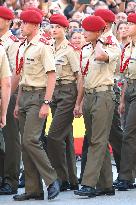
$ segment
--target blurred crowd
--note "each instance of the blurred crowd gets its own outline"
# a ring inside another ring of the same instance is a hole
[[[34,7],[39,8],[41,9],[43,13],[44,19],[42,23],[41,28],[45,33],[45,35],[50,36],[50,26],[49,19],[52,14],[63,14],[68,18],[70,23],[67,32],[67,38],[76,46],[80,48],[85,44],[84,38],[82,34],[83,33],[83,29],[81,27],[82,20],[86,17],[93,14],[96,9],[109,9],[113,11],[116,15],[116,20],[114,24],[115,28],[114,29],[114,33],[119,41],[121,43],[125,41],[126,41],[125,34],[126,23],[127,19],[127,15],[130,13],[135,13],[136,9],[136,1],[134,0],[123,1],[119,0],[90,0],[90,4],[84,4],[84,2],[76,0],[22,0],[0,0],[0,5],[4,5],[9,8],[13,10],[15,15],[15,18],[11,26],[11,29],[12,33],[20,39],[22,39],[21,33],[20,30],[21,22],[19,18],[21,11],[26,9],[29,7]]]

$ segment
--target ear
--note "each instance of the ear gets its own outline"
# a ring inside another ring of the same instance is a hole
[[[39,25],[35,24],[34,23],[34,28],[35,30],[39,28]]]
[[[99,31],[96,33],[97,35],[98,38],[102,33],[102,31]]]
[[[64,32],[66,33],[68,29],[69,28],[64,28]]]
[[[4,20],[6,21],[6,25],[9,26],[11,25],[12,21],[10,20]]]

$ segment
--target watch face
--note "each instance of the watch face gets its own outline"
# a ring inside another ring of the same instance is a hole
[[[49,101],[48,100],[44,100],[44,103],[48,105],[49,103]]]

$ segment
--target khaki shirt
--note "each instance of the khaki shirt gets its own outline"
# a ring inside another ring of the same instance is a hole
[[[11,75],[11,73],[8,60],[6,53],[2,45],[0,45],[0,79],[7,77],[10,77]]]
[[[51,47],[44,42],[41,41],[41,35],[37,34],[27,45],[27,40],[25,41],[23,45],[20,46],[19,51],[18,61],[19,63],[22,56],[23,58],[23,67],[21,73],[20,85],[25,86],[43,87],[46,87],[47,83],[47,74],[45,74],[49,71],[56,71],[55,64],[53,53]]]
[[[54,51],[55,57],[55,63],[56,67],[57,79],[72,81],[76,80],[75,73],[79,71],[79,55],[77,51],[71,46],[69,41],[65,39],[63,41],[57,50]]]
[[[116,69],[116,64],[118,59],[121,54],[121,50],[119,45],[118,42],[114,36],[111,31],[110,31],[101,36],[103,37],[101,38],[107,38],[108,36],[112,36],[112,45],[103,45],[103,47],[105,51],[108,55],[109,56],[109,60],[108,62],[104,62],[95,60],[95,48],[94,50],[91,43],[83,47],[82,52],[82,60],[81,65],[84,70],[88,60],[89,59],[88,73],[87,74],[84,78],[84,87],[87,89],[91,89],[96,88],[101,86],[112,85],[114,84],[114,73]]]
[[[125,48],[124,58],[123,59],[122,65],[124,65],[125,61],[130,57],[129,63],[124,72],[126,78],[132,79],[136,79],[136,45],[133,45],[132,42]]]
[[[3,46],[6,52],[9,62],[11,71],[13,71],[15,69],[16,65],[16,56],[18,48],[19,48],[20,42],[12,33],[10,30],[8,31],[0,38],[0,42]]]

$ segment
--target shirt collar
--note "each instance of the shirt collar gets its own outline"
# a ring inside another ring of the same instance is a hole
[[[38,35],[37,33],[27,45],[27,38],[25,41],[25,46],[34,45],[38,45],[39,40],[41,37],[40,33],[38,33]]]
[[[1,41],[5,42],[11,35],[13,35],[11,31],[9,30],[0,38],[1,40]]]
[[[69,42],[66,38],[61,42],[61,43],[57,49],[58,50],[62,48],[62,49],[67,47],[67,46]],[[55,47],[55,42],[54,45]]]
[[[111,28],[110,30],[105,33],[102,34],[102,38],[103,36],[104,38],[110,36],[112,36],[113,35],[112,30]]]

